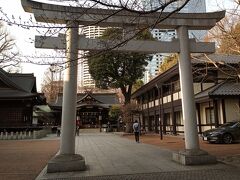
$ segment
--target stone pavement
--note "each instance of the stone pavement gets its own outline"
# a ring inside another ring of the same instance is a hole
[[[239,179],[240,175],[239,168],[231,165],[220,163],[213,165],[189,166],[184,166],[176,163],[171,160],[172,155],[172,151],[148,144],[136,143],[133,141],[126,138],[119,137],[118,135],[103,133],[81,133],[79,137],[76,137],[76,153],[84,155],[87,167],[86,171],[79,172],[57,173],[46,174],[46,168],[41,172],[37,179],[102,179],[119,179],[123,180],[128,179],[164,179],[202,179],[206,180],[223,179]]]

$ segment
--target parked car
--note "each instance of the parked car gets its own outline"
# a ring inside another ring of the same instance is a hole
[[[236,121],[232,122],[229,122],[224,124],[217,128],[211,129],[203,132],[202,135],[204,141],[207,141],[211,143],[222,143],[229,144],[235,141],[236,141],[240,140],[240,121]]]

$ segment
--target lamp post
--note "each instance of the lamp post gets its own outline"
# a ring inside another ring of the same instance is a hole
[[[121,131],[120,130],[120,122],[122,121],[122,117],[120,116],[119,115],[117,122],[117,132]]]
[[[158,91],[159,101],[158,105],[159,103],[159,129],[160,137],[161,141],[163,138],[162,125],[162,121],[160,115],[160,113],[164,113],[161,111],[160,100],[161,100],[160,95],[160,87],[162,87],[162,85],[158,86],[158,84],[155,85]]]
[[[102,128],[101,130],[102,125],[101,120],[102,122],[102,115],[99,115],[99,120],[100,132],[102,132]]]
[[[54,83],[53,85],[54,81],[54,73],[56,72],[55,67],[55,65],[53,64],[51,64],[49,69],[51,73],[51,79],[50,94],[49,101],[52,102],[54,101],[54,91],[53,93],[54,89]]]

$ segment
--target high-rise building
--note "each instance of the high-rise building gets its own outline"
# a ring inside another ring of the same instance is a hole
[[[152,60],[151,60],[146,68],[146,73],[145,71],[144,76],[143,80],[146,84],[150,79],[155,77],[157,76],[159,72],[159,68],[165,56],[169,56],[167,54],[157,53],[158,54],[154,54]],[[187,13],[195,13],[206,12],[206,5],[205,0],[190,0],[184,7],[180,12]],[[154,38],[158,39],[160,41],[169,41],[173,38],[176,38],[176,32],[175,30],[167,29],[152,29],[151,32]],[[156,9],[158,7],[162,5],[160,4],[166,2],[166,0],[142,0],[143,6],[146,10]],[[196,31],[189,31],[189,37],[191,38],[195,38],[197,42],[198,41],[203,40],[207,33],[208,32],[203,30],[200,30]],[[174,10],[181,5],[184,1],[179,0],[181,1],[174,2],[163,11],[170,12]]]
[[[85,58],[80,58],[80,60],[78,70],[79,71],[78,74],[79,74],[78,83],[81,86],[79,87],[84,87],[95,88],[95,83],[91,76],[89,72],[89,68],[87,59]],[[86,38],[90,38],[94,39],[101,36],[106,28],[101,27],[97,26],[89,26],[85,27],[82,27],[80,32],[86,36]],[[84,55],[84,51],[80,52],[81,55]]]
[[[144,82],[146,83],[152,78],[153,78],[158,75],[159,69],[160,66],[163,60],[167,55],[168,54],[156,53],[158,54],[154,54],[152,60],[151,60],[146,68],[146,72],[144,74]],[[82,87],[95,87],[95,83],[91,76],[89,72],[89,68],[87,59],[82,58],[80,59],[79,68],[79,85]],[[180,12],[188,13],[201,12],[206,12],[206,7],[205,0],[190,0],[189,2]],[[151,31],[152,35],[160,41],[160,40],[165,41],[170,41],[171,39],[176,37],[176,34],[175,30],[167,29],[152,29]],[[88,38],[96,38],[102,35],[102,34],[106,28],[101,27],[97,26],[88,26],[82,28],[82,34],[83,34]],[[142,0],[143,7],[147,10],[150,9],[155,9],[155,8],[160,6],[162,2],[166,2],[166,0]],[[190,38],[194,38],[198,41],[203,39],[207,32],[198,30],[199,31],[189,31],[189,36]],[[172,11],[181,5],[184,1],[178,1],[174,3],[173,3],[164,10],[166,11]]]

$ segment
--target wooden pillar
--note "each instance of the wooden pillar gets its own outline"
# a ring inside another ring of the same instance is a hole
[[[214,119],[215,127],[218,127],[219,125],[218,112],[218,102],[215,98],[213,101],[214,115]]]
[[[155,123],[154,127],[155,133],[158,133],[158,121],[157,117],[156,113],[157,115],[156,111],[157,111],[155,100],[156,102],[157,96],[156,98],[155,88],[154,91],[153,98],[154,96],[153,100],[154,98],[154,125]]]
[[[158,108],[159,108],[158,112],[159,112],[158,114],[159,128],[160,139],[162,140],[163,139],[163,135],[162,126],[163,118],[162,114],[164,113],[160,112],[163,110],[163,103],[161,103],[162,88],[162,84],[160,85],[156,84],[155,86],[157,87],[158,93]]]
[[[225,104],[225,99],[222,99],[222,105],[223,119],[223,124],[226,123],[226,117]]]
[[[143,107],[144,101],[143,99],[144,93],[141,97],[142,111],[142,128],[145,129],[145,111]]]
[[[200,106],[200,104],[198,103],[196,103],[196,107],[197,111],[198,122],[199,134],[203,133],[202,132],[202,128],[201,125],[202,127],[201,119]]]
[[[163,88],[161,85],[161,116],[162,122],[161,120],[162,125],[162,129],[164,134],[166,134],[166,125],[164,117],[164,109],[163,94]]]
[[[176,119],[174,111],[174,107],[173,92],[173,83],[171,83],[171,110],[172,124],[172,128],[173,132],[172,132],[175,136],[177,134],[176,129]]]
[[[148,91],[147,94],[147,119],[148,127],[148,131],[150,131],[150,115],[149,108],[150,96]]]

